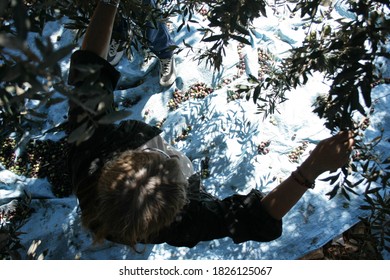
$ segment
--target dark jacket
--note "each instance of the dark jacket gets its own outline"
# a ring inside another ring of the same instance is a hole
[[[167,243],[174,246],[181,246],[194,247],[198,242],[227,237],[231,237],[236,244],[250,240],[262,242],[274,240],[282,234],[282,222],[274,219],[264,210],[260,202],[263,196],[258,190],[252,190],[248,195],[233,195],[220,200],[203,191],[199,174],[194,174],[189,180],[189,186],[188,191],[189,203],[185,206],[172,224],[160,231],[159,235],[153,239],[150,243]],[[112,124],[99,126],[88,140],[72,147],[69,157],[69,164],[72,181],[82,211],[88,207],[98,207],[96,184],[97,176],[101,167],[109,160],[122,151],[136,149],[157,135],[162,131],[139,121],[122,121],[119,125]],[[84,81],[75,82],[77,75],[77,70],[82,66],[93,64],[101,65],[100,75],[104,76],[103,83],[109,83],[105,87],[113,102],[113,92],[120,74],[115,74],[115,69],[106,61],[88,52],[79,51],[72,55],[70,74],[70,83],[80,87]],[[80,112],[76,106],[71,106],[70,120],[75,120]],[[113,241],[121,243],[120,239]]]

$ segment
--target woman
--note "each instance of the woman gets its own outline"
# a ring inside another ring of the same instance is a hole
[[[167,243],[174,246],[194,246],[199,242],[218,238],[229,237],[236,243],[252,240],[263,242],[274,240],[282,234],[282,218],[314,184],[316,178],[325,171],[334,170],[346,164],[354,144],[353,132],[345,131],[320,142],[301,166],[272,191],[265,196],[255,189],[246,195],[234,195],[221,200],[203,191],[198,174],[193,174],[192,164],[188,158],[164,142],[160,135],[160,130],[138,121],[123,121],[119,125],[109,124],[99,124],[98,119],[113,111],[113,91],[120,75],[106,60],[112,28],[119,0],[101,0],[97,5],[83,41],[81,49],[72,55],[69,82],[75,86],[78,96],[70,101],[69,121],[72,128],[83,126],[88,117],[88,112],[93,112],[95,128],[84,140],[74,144],[69,160],[74,190],[79,200],[83,225],[89,229],[97,242],[107,239],[134,247],[138,243]],[[87,77],[82,69],[95,68],[91,77]]]

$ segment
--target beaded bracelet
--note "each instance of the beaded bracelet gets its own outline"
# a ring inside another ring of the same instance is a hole
[[[107,5],[113,6],[117,8],[119,7],[120,1],[121,0],[100,0],[100,2],[102,2]]]
[[[313,182],[311,182],[305,178],[305,177],[297,167],[297,170],[291,173],[292,176],[295,181],[301,185],[309,189],[314,189],[315,185],[315,183]],[[300,178],[303,179],[303,181],[298,179],[298,178],[296,174],[297,172]]]

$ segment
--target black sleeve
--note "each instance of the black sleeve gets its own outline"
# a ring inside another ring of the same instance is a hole
[[[87,118],[82,116],[91,112],[96,112],[92,115],[97,119],[103,115],[113,111],[114,109],[114,100],[113,91],[114,91],[120,76],[120,73],[106,60],[97,55],[92,52],[84,50],[78,50],[72,54],[68,79],[68,83],[74,87],[74,92],[69,97],[69,122],[71,130],[79,125],[81,121]]]
[[[274,240],[281,236],[282,232],[282,221],[272,218],[261,205],[262,194],[256,190],[252,190],[248,195],[233,195],[222,200],[214,199],[190,200],[189,204],[175,222],[168,228],[162,231],[156,239],[154,243],[160,243],[165,242],[174,246],[179,246],[194,247],[198,242],[227,237],[231,237],[235,243],[239,243],[251,240],[261,242],[266,242]]]
[[[247,195],[234,195],[225,199],[222,201],[225,209],[225,221],[230,235],[235,243],[239,243],[250,240],[265,242],[274,240],[280,237],[282,233],[282,221],[274,219],[273,217],[269,215],[260,202],[263,196],[258,190],[253,190]]]
[[[69,73],[68,78],[68,83],[71,85],[80,86],[82,82],[84,82],[89,75],[95,70],[98,75],[97,79],[105,83],[107,88],[108,86],[113,92],[120,77],[120,73],[106,60],[92,52],[85,50],[78,50],[73,53],[71,57],[71,61]]]

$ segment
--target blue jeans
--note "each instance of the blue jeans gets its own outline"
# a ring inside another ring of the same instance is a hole
[[[172,39],[170,35],[167,27],[165,23],[157,21],[157,26],[154,26],[150,21],[147,25],[148,27],[146,31],[146,37],[149,41],[151,50],[158,58],[163,59],[172,57],[173,53],[172,46],[176,45]],[[143,4],[147,4],[153,6],[151,7],[156,8],[156,0],[143,0]]]

